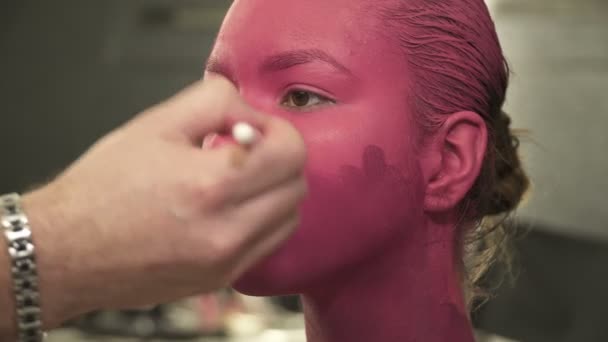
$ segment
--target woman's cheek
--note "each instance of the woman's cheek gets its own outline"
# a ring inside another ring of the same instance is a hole
[[[304,123],[300,124],[294,123],[303,136],[308,152],[308,168],[313,172],[325,175],[337,175],[343,166],[348,165],[356,166],[362,164],[362,153],[367,147],[375,145],[373,137],[367,135],[358,127],[352,127],[336,126],[336,124],[329,122],[325,125],[321,126],[312,125]]]
[[[293,242],[291,252],[299,251],[304,254],[308,251],[312,240],[317,247],[314,253],[327,254],[322,260],[332,259],[335,263],[343,265],[354,263],[370,255],[404,235],[410,223],[416,220],[418,210],[414,204],[421,201],[415,175],[388,162],[382,149],[378,147],[368,147],[358,151],[358,163],[347,163],[340,157],[342,165],[330,175],[312,170],[308,174],[310,194],[303,207],[302,225]]]

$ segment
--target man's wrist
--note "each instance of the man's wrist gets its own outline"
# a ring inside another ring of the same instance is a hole
[[[9,268],[11,269],[12,286],[15,300],[13,305],[16,312],[15,318],[17,322],[19,341],[28,342],[42,341],[44,334],[42,328],[42,317],[38,284],[38,277],[36,257],[36,249],[28,217],[23,211],[20,194],[13,193],[0,196],[0,223],[10,258]]]
[[[42,317],[45,329],[56,328],[66,320],[78,314],[78,300],[79,296],[73,270],[70,266],[70,259],[75,256],[70,251],[68,242],[71,237],[67,234],[71,228],[68,220],[65,220],[62,213],[60,199],[54,197],[52,187],[48,186],[22,196],[22,201],[24,210],[30,222],[30,226],[36,243],[36,255],[38,267],[39,288],[42,311]]]
[[[0,308],[4,308],[0,320],[0,341],[11,341],[16,339],[17,333],[17,322],[15,318],[15,298],[12,285],[12,280],[10,270],[11,259],[6,248],[0,248],[0,270],[6,270],[1,272],[0,273],[0,299]]]

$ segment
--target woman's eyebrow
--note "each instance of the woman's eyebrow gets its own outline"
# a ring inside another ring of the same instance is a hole
[[[274,72],[284,70],[299,65],[320,61],[328,64],[337,70],[352,77],[352,72],[345,66],[339,62],[333,57],[324,51],[317,49],[301,49],[299,50],[295,50],[287,51],[266,57],[259,68],[260,72]]]
[[[212,55],[207,61],[205,68],[205,71],[208,72],[218,74],[226,78],[236,85],[237,83],[232,69],[229,65],[218,58]]]

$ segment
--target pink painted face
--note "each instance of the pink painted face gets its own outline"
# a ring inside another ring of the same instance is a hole
[[[246,100],[259,111],[289,119],[302,133],[309,149],[309,161],[306,170],[311,192],[303,207],[301,228],[284,246],[237,282],[236,288],[242,292],[258,295],[275,295],[306,292],[348,269],[385,250],[392,242],[407,238],[408,232],[421,225],[423,196],[422,183],[414,146],[418,129],[412,122],[412,113],[406,102],[408,91],[408,75],[403,53],[392,41],[378,32],[381,28],[374,15],[361,7],[370,1],[340,0],[316,0],[296,1],[274,0],[236,0],[227,16],[210,59],[208,71],[222,73],[235,83]]]

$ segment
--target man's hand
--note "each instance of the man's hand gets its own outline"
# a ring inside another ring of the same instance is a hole
[[[303,170],[305,162],[305,148],[299,133],[287,122],[265,115],[257,114],[242,101],[233,85],[218,76],[209,76],[206,81],[194,85],[168,101],[147,111],[101,140],[77,162],[48,186],[25,196],[24,207],[31,220],[36,245],[44,319],[50,328],[70,317],[94,309],[132,307],[162,302],[213,290],[227,285],[254,263],[271,252],[290,235],[298,223],[298,207],[306,192]],[[202,139],[212,132],[226,132],[235,121],[246,121],[259,129],[263,136],[252,148],[245,151],[239,146],[231,145],[211,150],[201,150]],[[235,153],[246,153],[245,160],[238,168],[232,163]]]

